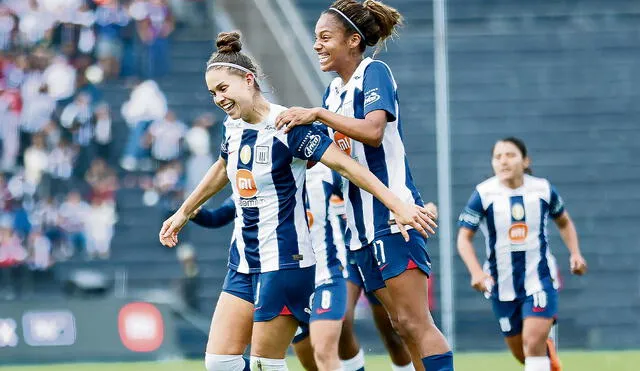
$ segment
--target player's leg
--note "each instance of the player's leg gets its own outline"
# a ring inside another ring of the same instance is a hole
[[[436,326],[429,311],[428,292],[428,275],[430,271],[430,262],[426,249],[426,240],[418,232],[410,230],[410,242],[405,242],[400,234],[387,235],[375,240],[370,247],[375,250],[378,263],[388,291],[388,296],[378,292],[375,293],[387,310],[394,327],[407,345],[412,354],[412,359],[421,358],[421,362],[426,369],[432,371],[444,371],[453,370],[453,354],[444,336]]]
[[[515,358],[522,364],[524,364],[525,359],[522,342],[522,329],[523,325],[522,316],[522,300],[506,301],[500,301],[492,297],[491,302],[493,312],[498,322],[506,344]]]
[[[205,366],[208,371],[249,371],[249,361],[242,357],[251,339],[253,320],[253,289],[250,275],[244,274],[229,270],[224,282],[223,289],[216,306],[211,324],[205,357]]]
[[[307,325],[299,327],[292,342],[293,350],[301,364],[306,371],[317,371],[317,367],[315,362],[313,349],[311,344],[311,340],[309,334],[309,329]]]
[[[254,275],[253,285],[255,292],[254,303],[253,332],[251,340],[251,370],[274,371],[287,370],[285,358],[287,349],[293,338],[300,323],[309,323],[309,299],[314,289],[315,266],[306,268],[287,269]]]
[[[557,293],[554,289],[547,291],[541,291],[527,297],[522,305],[523,323],[522,339],[525,358],[525,371],[540,371],[561,370],[561,365],[555,356],[553,368],[550,357],[548,343],[547,341],[557,313]]]
[[[409,371],[414,369],[409,351],[399,335],[393,327],[391,321],[387,312],[380,302],[376,299],[374,295],[367,295],[370,305],[375,324],[382,340],[390,356],[392,363],[392,369],[395,371]],[[422,367],[418,370],[423,370]]]
[[[316,362],[317,368],[322,371],[331,371],[343,369],[338,352],[338,348],[342,325],[342,320],[345,315],[347,303],[347,294],[346,281],[343,277],[333,278],[333,282],[319,286],[315,290],[312,300],[312,308],[310,321],[310,336]]]
[[[352,252],[347,252],[347,272],[348,276],[347,281],[347,307],[342,326],[341,334],[339,342],[339,356],[342,361],[345,371],[364,371],[364,352],[362,351],[354,330],[355,309],[362,290],[363,285],[362,278],[358,270],[356,262]]]

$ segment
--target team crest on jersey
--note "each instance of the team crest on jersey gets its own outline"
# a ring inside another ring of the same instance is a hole
[[[514,203],[511,209],[511,212],[513,220],[519,221],[523,220],[525,215],[525,211],[523,205],[520,203]]]
[[[250,198],[255,196],[258,192],[257,186],[253,175],[251,171],[244,169],[239,169],[236,174],[236,187],[241,198]]]
[[[526,241],[528,234],[528,227],[526,223],[518,222],[520,223],[513,223],[509,229],[508,234],[510,240],[512,244],[522,244]]]
[[[267,146],[256,146],[255,149],[255,153],[256,163],[261,164],[268,164],[270,159],[270,148]]]
[[[348,155],[351,156],[351,148],[352,150],[351,142],[351,138],[335,130],[334,135],[334,143],[344,152]]]
[[[251,147],[248,145],[244,145],[240,151],[240,159],[243,164],[248,164],[251,159],[252,155],[251,152]]]

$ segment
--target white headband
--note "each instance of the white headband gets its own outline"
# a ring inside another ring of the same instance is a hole
[[[351,24],[351,25],[357,32],[362,38],[362,39],[366,41],[366,39],[363,33],[356,25],[353,21],[342,12],[336,8],[332,7],[331,7],[328,9],[334,11],[340,15]]]
[[[215,62],[208,64],[206,70],[208,71],[210,68],[218,66],[230,67],[233,68],[238,69],[247,73],[256,76],[253,72],[246,68],[237,64],[232,63],[220,62]]]

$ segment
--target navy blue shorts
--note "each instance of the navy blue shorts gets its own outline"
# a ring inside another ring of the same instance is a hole
[[[300,324],[300,325],[297,330],[293,340],[292,339],[292,344],[295,344],[302,341],[308,337],[310,336],[310,332],[309,325],[307,324]]]
[[[400,233],[385,235],[375,239],[369,246],[374,253],[380,271],[382,276],[385,281],[395,277],[410,269],[419,269],[428,276],[431,274],[431,265],[430,258],[427,252],[427,246],[426,239],[417,231],[412,229],[408,231],[410,239],[407,243]]]
[[[346,279],[340,277],[333,279],[333,282],[321,285],[315,288],[314,294],[312,295],[310,305],[312,309],[310,320],[311,322],[321,320],[342,320],[345,315],[347,307],[347,296]]]
[[[556,318],[558,309],[558,295],[557,290],[547,290],[538,292],[521,299],[517,299],[513,301],[500,301],[496,299],[491,300],[494,313],[499,322],[501,331],[505,337],[518,335],[522,332],[523,324],[523,320],[528,317]]]
[[[248,274],[240,273],[232,269],[229,269],[223,283],[222,291],[230,294],[246,301],[253,304],[254,302],[254,292],[252,280],[252,274]]]
[[[361,285],[367,293],[372,293],[377,290],[386,287],[384,280],[379,268],[371,245],[368,245],[356,250],[349,252],[355,264],[353,264],[355,268],[352,267],[349,272],[350,279],[353,282],[355,276],[360,278]]]
[[[310,298],[314,290],[315,266],[296,269],[286,269],[275,271],[256,274],[253,275],[254,299],[254,322],[261,322],[268,321],[280,315],[293,315],[300,323],[308,323],[311,311],[309,307]]]
[[[357,264],[354,256],[353,251],[347,250],[347,264],[346,269],[348,275],[347,280],[357,286],[357,287],[364,288],[363,280],[358,270]],[[380,302],[372,292],[367,292],[365,289],[365,295],[367,299],[371,305],[382,305]]]
[[[268,321],[280,315],[293,315],[299,322],[308,323],[311,311],[309,307],[310,298],[313,293],[314,287],[315,266],[305,268],[295,269],[287,269],[262,273],[245,274],[229,269],[223,285],[223,291],[254,304],[254,322],[261,322]]]

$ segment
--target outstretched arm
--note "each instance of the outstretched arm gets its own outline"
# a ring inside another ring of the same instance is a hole
[[[195,211],[207,200],[222,189],[228,182],[228,178],[226,172],[226,161],[220,157],[211,167],[196,188],[173,215],[164,222],[159,235],[160,241],[164,246],[173,247],[179,242],[177,237],[178,233],[188,221],[190,216]]]
[[[427,233],[436,234],[432,227],[438,227],[434,221],[435,217],[424,208],[416,205],[406,205],[396,196],[376,177],[371,172],[340,150],[336,145],[332,143],[323,154],[321,158],[321,162],[330,168],[336,171],[360,188],[370,193],[379,200],[394,214],[395,222],[398,226],[404,238],[408,241],[409,237],[405,229],[405,225],[410,225],[426,237],[429,237]]]

